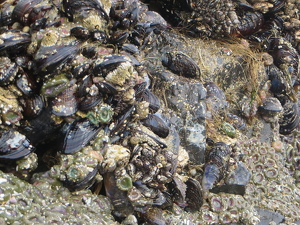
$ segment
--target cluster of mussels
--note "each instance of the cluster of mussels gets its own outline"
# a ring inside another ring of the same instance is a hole
[[[254,138],[234,146],[239,135],[245,139],[246,121],[227,110],[228,104],[224,92],[213,82],[200,83],[202,72],[197,62],[181,51],[162,51],[161,63],[171,71],[162,71],[156,76],[165,81],[172,80],[176,109],[186,109],[179,112],[187,120],[194,115],[196,122],[190,125],[190,132],[186,137],[176,130],[177,126],[165,113],[169,112],[152,90],[154,79],[145,66],[140,63],[143,58],[167,29],[167,23],[161,15],[153,11],[149,11],[148,6],[136,0],[121,1],[75,0],[20,0],[16,1],[1,1],[0,28],[0,151],[1,170],[10,172],[42,189],[46,188],[52,196],[54,186],[70,195],[69,191],[79,194],[80,201],[92,207],[95,199],[80,195],[89,188],[96,193],[106,194],[112,204],[114,218],[126,224],[181,224],[183,219],[188,224],[236,223],[255,224],[259,221],[254,205],[259,205],[258,196],[264,197],[273,190],[292,193],[297,189],[289,179],[287,185],[275,183],[280,171],[282,157],[268,144],[263,145]],[[292,133],[299,124],[297,97],[299,56],[296,50],[297,30],[295,15],[288,17],[286,12],[291,3],[284,1],[206,1],[155,1],[157,10],[176,26],[182,25],[188,33],[216,37],[224,36],[247,37],[253,41],[259,42],[264,50],[265,80],[251,96],[240,101],[239,110],[251,122],[254,117],[278,127],[278,132],[283,135]],[[40,217],[30,215],[37,206],[38,198],[26,199],[26,204],[35,206],[21,211],[16,204],[10,209],[18,195],[11,197],[9,188],[3,188],[3,209],[8,212],[2,216],[13,215],[4,222],[13,223],[14,210],[18,210],[16,219],[27,214],[25,223],[53,221],[58,224],[69,222],[68,213],[78,214],[67,207],[54,207],[54,214],[49,216],[39,208]],[[184,137],[197,144],[192,148],[200,150],[199,138],[205,131],[201,110],[205,111],[208,124],[220,117],[226,120],[219,126],[223,139],[209,140],[205,158],[198,151],[194,156],[191,150],[188,154],[180,142]],[[289,196],[295,203],[285,212],[276,201],[277,210],[285,215],[299,217],[297,211],[299,198]],[[111,211],[107,198],[102,196],[97,205]],[[4,174],[0,184],[11,185],[14,178]],[[190,91],[178,90],[180,85],[194,88],[197,93]],[[272,209],[272,200],[263,202],[266,208]],[[101,222],[111,222],[111,216],[106,214]],[[206,96],[206,108],[199,103]],[[63,211],[64,216],[59,218],[58,214]],[[94,216],[96,209],[88,216]],[[189,156],[193,162],[188,164]],[[248,169],[253,171],[252,178]],[[198,165],[205,161],[205,166]]]
[[[151,81],[146,70],[135,57],[165,29],[167,24],[159,14],[148,10],[146,6],[137,1],[102,1],[92,0],[88,1],[74,0],[53,1],[43,0],[21,0],[10,2],[6,1],[1,4],[0,56],[1,126],[0,153],[1,167],[3,171],[10,172],[29,181],[33,172],[49,170],[48,176],[59,181],[71,191],[78,191],[91,187],[106,194],[114,205],[113,215],[120,219],[129,216],[130,223],[137,223],[133,215],[142,217],[144,221],[162,220],[162,210],[156,206],[163,208],[171,206],[174,196],[171,190],[176,189],[176,185],[180,185],[176,195],[182,202],[181,207],[197,212],[202,203],[200,182],[192,178],[187,179],[179,178],[172,182],[176,170],[186,164],[178,160],[179,143],[177,131],[173,128],[160,112],[160,100],[150,91]],[[199,69],[196,64],[191,70],[191,77],[199,76]],[[41,218],[32,217],[32,219],[41,222]]]

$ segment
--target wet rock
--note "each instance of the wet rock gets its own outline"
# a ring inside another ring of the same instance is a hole
[[[246,186],[244,185],[233,184],[229,184],[229,185],[216,186],[211,189],[210,188],[210,192],[218,194],[216,193],[218,193],[222,192],[231,194],[244,195],[246,190]]]
[[[205,139],[206,132],[205,125],[206,107],[205,102],[206,94],[206,90],[203,85],[199,81],[187,79],[166,71],[161,70],[156,72],[155,75],[165,82],[162,83],[161,87],[158,87],[158,90],[164,90],[166,102],[170,110],[170,121],[179,132],[182,146],[189,152],[189,156],[192,161],[197,164],[204,163]]]
[[[231,185],[239,185],[246,186],[248,183],[251,177],[251,173],[242,162],[238,162],[238,167],[233,171],[229,173],[225,180],[226,184]]]
[[[256,208],[257,211],[260,216],[260,223],[259,221],[258,225],[266,225],[273,221],[277,224],[284,222],[284,216],[279,213],[264,209]]]

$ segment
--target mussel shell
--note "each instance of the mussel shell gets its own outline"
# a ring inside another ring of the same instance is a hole
[[[120,117],[119,115],[117,122],[116,121],[115,125],[111,131],[112,136],[113,135],[116,135],[121,132],[123,127],[126,126],[126,123],[130,118],[131,117],[134,110],[134,106],[132,105],[128,105],[128,106],[124,111],[120,113]]]
[[[186,201],[188,205],[189,206],[185,207],[185,210],[189,212],[195,212],[199,210],[203,203],[202,189],[200,183],[196,180],[192,178],[189,178],[185,183],[187,187],[186,194]]]
[[[78,39],[84,41],[88,40],[91,36],[91,35],[90,31],[86,28],[82,27],[74,27],[70,30],[70,34],[74,36]]]
[[[43,141],[53,134],[57,129],[60,125],[57,125],[53,119],[51,117],[52,113],[52,109],[50,107],[46,107],[38,116],[33,118],[34,119],[27,120],[27,122],[26,126],[23,131],[26,136],[32,142],[34,146],[39,143]]]
[[[67,180],[63,182],[65,187],[67,187],[71,192],[76,191],[82,190],[91,186],[95,183],[95,178],[98,173],[98,168],[96,167],[82,180],[75,182]]]
[[[169,135],[169,128],[165,121],[156,115],[152,114],[148,114],[147,118],[146,118],[142,120],[141,121],[142,124],[147,127],[160,137],[165,138]]]
[[[159,98],[148,89],[145,89],[141,94],[136,97],[138,101],[145,101],[150,103],[149,106],[150,112],[152,113],[156,113],[160,107],[160,102]]]
[[[299,124],[299,112],[297,103],[291,102],[292,101],[288,101],[283,105],[284,110],[283,114],[279,120],[279,126],[280,124],[279,133],[284,135],[291,134],[293,130],[297,128]]]
[[[62,65],[63,65],[68,62],[72,59],[74,58],[78,51],[78,46],[76,45],[65,45],[61,46],[53,46],[45,48],[40,49],[36,55],[35,64],[37,73],[42,72],[50,73],[57,69]],[[48,53],[51,52],[50,54]]]
[[[119,31],[121,30],[114,32],[110,38],[109,37],[109,42],[112,44],[117,44],[121,46],[126,41],[129,36],[129,33],[125,31]]]
[[[96,85],[98,88],[99,92],[103,93],[101,94],[115,95],[119,92],[118,91],[115,86],[110,83],[106,81],[100,81],[102,82],[97,82]]]
[[[78,99],[76,91],[77,91],[77,85],[76,84],[72,85],[59,94],[51,101],[52,105],[52,113],[58,116],[69,116],[74,114],[78,109]]]
[[[31,119],[38,116],[42,111],[44,108],[44,103],[43,98],[39,95],[35,95],[37,96],[26,97],[19,99],[20,104],[23,110],[22,113],[25,119]]]
[[[42,18],[45,16],[46,12],[52,9],[53,5],[48,4],[50,5],[44,4],[46,5],[40,4],[43,0],[19,0],[12,13],[12,18],[16,21],[28,26],[33,23],[37,20]],[[45,2],[46,1],[42,2],[45,3]]]
[[[116,179],[113,172],[108,172],[103,175],[106,194],[106,195],[111,201],[114,207],[114,209],[113,214],[118,217],[125,217],[133,213],[134,211],[133,207],[127,196],[127,191],[123,191],[118,188],[116,183]]]
[[[17,64],[11,61],[9,58],[5,57],[0,57],[0,86],[3,86],[8,84],[14,81],[15,76],[16,77],[18,70]]]
[[[91,66],[89,62],[85,62],[87,63],[82,63],[82,64],[77,66],[72,69],[72,74],[77,78],[81,78],[90,73]]]
[[[247,126],[245,120],[239,116],[235,115],[231,113],[227,113],[226,116],[226,121],[233,125],[234,128],[241,130],[245,130]]]
[[[22,73],[16,80],[16,84],[19,89],[24,93],[22,94],[28,95],[32,95],[36,93],[37,91],[37,85],[34,79],[26,73]]]
[[[206,159],[206,163],[204,167],[204,174],[202,180],[202,186],[205,191],[206,191],[212,188],[214,184],[218,183],[224,176],[225,173],[228,167],[228,163],[230,156],[231,151],[228,145],[223,142],[216,142],[210,150]]]
[[[35,150],[28,138],[22,134],[17,131],[0,129],[0,160],[17,160],[26,156]]]
[[[253,12],[246,12],[240,19],[240,24],[230,33],[235,36],[242,37],[240,36],[250,35],[256,32],[260,29],[261,29],[264,24],[264,17],[262,13],[257,11]]]
[[[277,98],[271,97],[264,100],[262,105],[258,108],[263,116],[272,117],[278,115],[283,109],[280,102]]]
[[[102,98],[99,94],[91,96],[89,95],[81,98],[79,104],[78,109],[83,111],[87,111],[91,109],[97,105],[98,105]]]
[[[12,15],[12,11],[13,13],[14,6],[9,3],[3,3],[2,7],[1,5],[0,16],[0,26],[9,26],[13,24]]]
[[[142,218],[147,222],[147,224],[164,225],[168,224],[167,223],[167,222],[163,215],[163,210],[159,208],[155,207],[153,207],[149,209],[145,212],[143,213],[141,213]]]
[[[206,104],[207,104],[209,109],[214,112],[218,112],[218,111],[223,109],[227,106],[226,97],[224,93],[218,86],[218,85],[213,82],[206,82],[204,85],[207,91],[206,100]]]
[[[105,19],[108,20],[109,18],[107,14],[103,8],[101,7],[100,3],[96,0],[82,1],[84,0],[63,0],[62,2],[64,10],[71,22],[73,19],[73,17],[74,15],[85,11],[86,12],[93,10],[91,11],[97,11],[100,16]]]
[[[105,31],[95,30],[97,31],[93,31],[91,34],[91,37],[93,41],[96,41],[100,43],[106,44],[108,39],[108,37]]]
[[[73,123],[65,125],[62,130],[63,134],[63,139],[62,143],[61,152],[64,154],[70,154],[74,153],[78,151],[89,143],[89,141],[95,137],[100,130],[100,128],[91,124],[89,120],[84,118],[79,120],[73,122]]]
[[[29,34],[20,31],[12,30],[14,31],[9,31],[0,35],[0,40],[2,40],[0,46],[0,52],[6,50],[6,52],[10,55],[15,55],[24,52],[31,41],[31,38]]]
[[[91,76],[86,76],[82,78],[78,83],[79,83],[78,86],[78,93],[79,97],[83,97],[87,95],[88,95],[88,89],[93,85],[93,81]]]
[[[139,52],[139,50],[137,46],[133,44],[127,43],[125,44],[123,44],[121,48],[123,48],[121,49],[131,54],[138,54]]]
[[[281,38],[271,38],[269,42],[269,47],[268,52],[272,55],[274,60],[274,64],[280,68],[283,64],[288,65],[288,71],[293,75],[297,76],[298,72],[299,62],[299,55],[297,52],[285,39]]]
[[[115,69],[122,63],[128,61],[123,56],[119,55],[112,55],[104,57],[104,61],[100,63],[95,65],[93,71],[95,75],[104,75],[104,76]]]
[[[194,78],[199,78],[200,76],[200,69],[196,62],[184,53],[175,51],[173,52],[167,52],[163,54],[162,59],[162,64],[167,67],[173,72],[180,75],[187,77]]]
[[[270,91],[276,95],[274,96],[278,96],[285,95],[289,92],[288,88],[290,87],[284,77],[283,73],[279,68],[274,65],[269,65],[271,66],[266,67],[266,71],[271,82],[271,84]]]

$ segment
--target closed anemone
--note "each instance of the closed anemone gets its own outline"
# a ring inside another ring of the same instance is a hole
[[[124,191],[128,191],[131,187],[132,189],[132,181],[131,177],[127,174],[117,179],[116,184],[117,182],[117,186],[120,190]]]
[[[8,110],[7,112],[2,114],[2,117],[3,119],[7,124],[16,123],[22,118],[22,116],[20,112],[17,112],[12,110]]]
[[[68,79],[66,78],[64,74],[60,74],[60,75],[55,76],[52,78],[51,78],[44,83],[41,89],[41,92],[44,96],[49,97],[54,97],[56,96],[63,91],[68,87],[70,83]]]
[[[99,122],[104,123],[108,123],[112,119],[113,113],[113,109],[108,105],[102,105],[99,109],[98,114],[97,112],[97,117],[99,121]]]
[[[230,124],[226,122],[225,121],[222,125],[222,127],[221,127],[224,133],[228,136],[232,138],[234,138],[235,134],[236,136],[236,131],[234,127]]]

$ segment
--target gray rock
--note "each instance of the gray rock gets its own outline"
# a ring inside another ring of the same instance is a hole
[[[243,162],[238,162],[238,166],[235,170],[230,172],[226,178],[225,180],[226,184],[233,184],[242,185],[246,186],[248,183],[251,177],[251,173],[246,167]]]
[[[257,208],[256,209],[260,217],[260,223],[259,221],[258,225],[267,225],[271,222],[273,221],[277,224],[284,222],[284,216],[279,213],[265,209]]]

